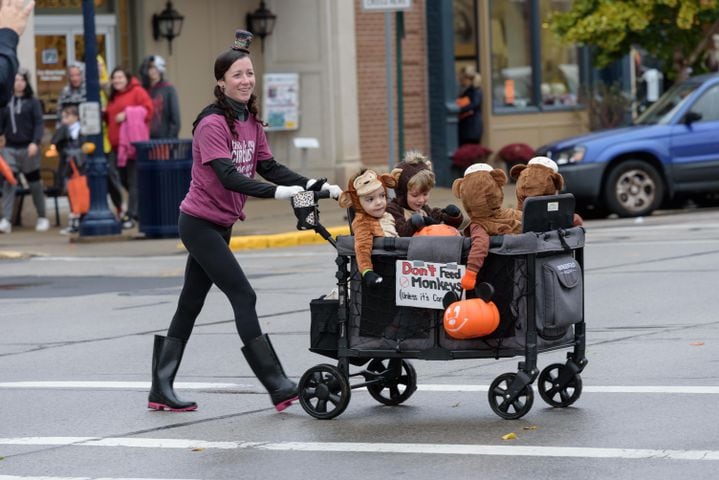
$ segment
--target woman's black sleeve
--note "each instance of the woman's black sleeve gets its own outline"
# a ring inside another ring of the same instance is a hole
[[[221,183],[227,189],[248,195],[249,196],[261,198],[274,198],[276,186],[252,179],[238,172],[232,160],[225,158],[220,158],[211,161],[210,164]]]
[[[305,188],[309,179],[293,171],[271,158],[271,159],[257,162],[257,173],[267,180],[279,185],[289,186],[296,185]]]

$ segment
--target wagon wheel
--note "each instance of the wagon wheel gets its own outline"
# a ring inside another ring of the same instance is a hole
[[[549,405],[555,407],[567,407],[571,405],[580,397],[582,389],[582,380],[580,374],[575,374],[566,384],[561,385],[557,382],[566,366],[560,363],[556,363],[550,365],[543,369],[538,378],[538,388],[541,398]]]
[[[413,366],[409,361],[402,359],[373,359],[368,365],[367,370],[378,374],[386,371],[397,362],[401,361],[401,370],[399,376],[392,378],[387,378],[384,382],[368,385],[367,388],[371,396],[380,403],[391,406],[398,405],[410,398],[417,388],[417,377],[416,372]]]
[[[334,366],[327,364],[319,364],[307,370],[300,380],[298,387],[300,404],[307,413],[318,419],[331,419],[341,414],[349,404],[351,391],[348,379]]]
[[[501,417],[509,420],[518,419],[528,413],[531,408],[533,403],[534,395],[531,385],[527,385],[517,396],[514,400],[510,401],[506,398],[509,388],[513,381],[516,375],[515,373],[504,373],[497,377],[489,387],[488,398],[490,406],[495,413]]]

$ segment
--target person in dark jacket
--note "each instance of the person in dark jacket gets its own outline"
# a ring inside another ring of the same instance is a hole
[[[74,105],[79,107],[81,103],[86,102],[87,98],[85,72],[85,64],[82,62],[72,62],[67,66],[66,73],[68,78],[68,82],[62,89],[57,103],[58,121],[61,125],[61,113],[66,106]]]
[[[142,84],[149,94],[152,100],[154,109],[150,124],[150,139],[170,138],[174,139],[178,138],[181,125],[178,95],[174,86],[164,78],[166,70],[166,63],[163,57],[156,55],[146,57],[140,68]]]
[[[0,10],[0,107],[5,106],[12,96],[14,87],[15,77],[18,69],[17,48],[19,38],[23,33],[27,24],[28,18],[34,7],[34,1],[29,2],[27,6],[23,6],[24,0],[9,0],[5,2]]]
[[[16,75],[13,96],[8,104],[0,110],[0,134],[5,135],[5,145],[2,155],[15,174],[22,173],[28,184],[38,216],[36,226],[36,231],[47,231],[50,225],[45,213],[45,197],[40,172],[40,155],[39,148],[43,134],[42,107],[38,99],[34,97],[34,93],[29,81],[29,72],[21,67]],[[3,210],[4,216],[0,221],[0,232],[10,233],[11,227],[8,217],[12,215],[16,186],[5,182],[3,186]]]
[[[460,80],[462,91],[458,98],[459,112],[458,132],[459,134],[459,146],[470,143],[480,144],[483,132],[482,105],[482,92],[480,87],[481,77],[471,65],[463,68],[460,74]]]

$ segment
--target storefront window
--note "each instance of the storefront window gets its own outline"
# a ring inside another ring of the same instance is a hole
[[[528,109],[533,111],[572,107],[576,105],[580,80],[578,50],[575,46],[562,44],[550,29],[551,15],[555,12],[568,10],[574,0],[490,0],[490,29],[492,64],[492,104],[495,112],[514,112]]]
[[[475,71],[479,71],[478,58],[477,31],[477,0],[453,0],[454,32],[455,70],[458,74],[466,67],[473,67]]]
[[[494,107],[524,108],[535,104],[533,97],[532,62],[530,18],[530,0],[509,1],[501,0],[492,0],[491,7],[490,27],[491,31],[492,95]]]
[[[579,65],[577,48],[573,46],[564,44],[554,35],[550,28],[550,20],[553,12],[565,12],[570,9],[572,0],[540,0],[539,16],[541,23],[540,35],[541,39],[541,93],[542,105],[546,107],[553,106],[559,106],[576,105],[579,85]]]

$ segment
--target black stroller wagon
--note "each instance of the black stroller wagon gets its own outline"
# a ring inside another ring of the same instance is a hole
[[[410,398],[417,388],[417,374],[408,359],[436,360],[523,357],[516,372],[501,373],[489,386],[488,398],[491,409],[503,419],[518,419],[530,411],[534,398],[532,384],[538,376],[537,388],[543,400],[553,407],[566,407],[576,402],[582,391],[581,371],[586,367],[583,276],[583,252],[585,233],[582,227],[561,227],[571,223],[574,199],[569,195],[532,198],[530,208],[525,207],[525,223],[536,230],[520,234],[492,237],[490,252],[476,280],[492,284],[495,293],[492,298],[500,314],[499,328],[487,336],[460,341],[449,336],[443,326],[443,307],[428,308],[404,305],[401,283],[409,284],[398,264],[438,265],[451,271],[466,261],[471,239],[462,237],[375,238],[372,256],[374,270],[384,278],[381,289],[364,289],[356,267],[353,236],[340,236],[335,240],[320,223],[316,192],[303,192],[292,198],[299,229],[313,229],[336,248],[337,298],[319,298],[311,301],[311,351],[336,360],[334,364],[324,363],[308,369],[299,381],[299,400],[305,411],[317,419],[331,419],[341,414],[348,406],[352,390],[364,387],[375,400],[386,405],[398,405]],[[550,364],[540,372],[537,365],[538,353],[571,348],[565,363]],[[424,282],[411,280],[420,287],[419,297],[426,298],[421,289]],[[427,300],[437,294],[427,290]],[[459,275],[448,275],[459,284]],[[352,374],[350,366],[361,368]],[[476,294],[468,291],[467,299]]]

